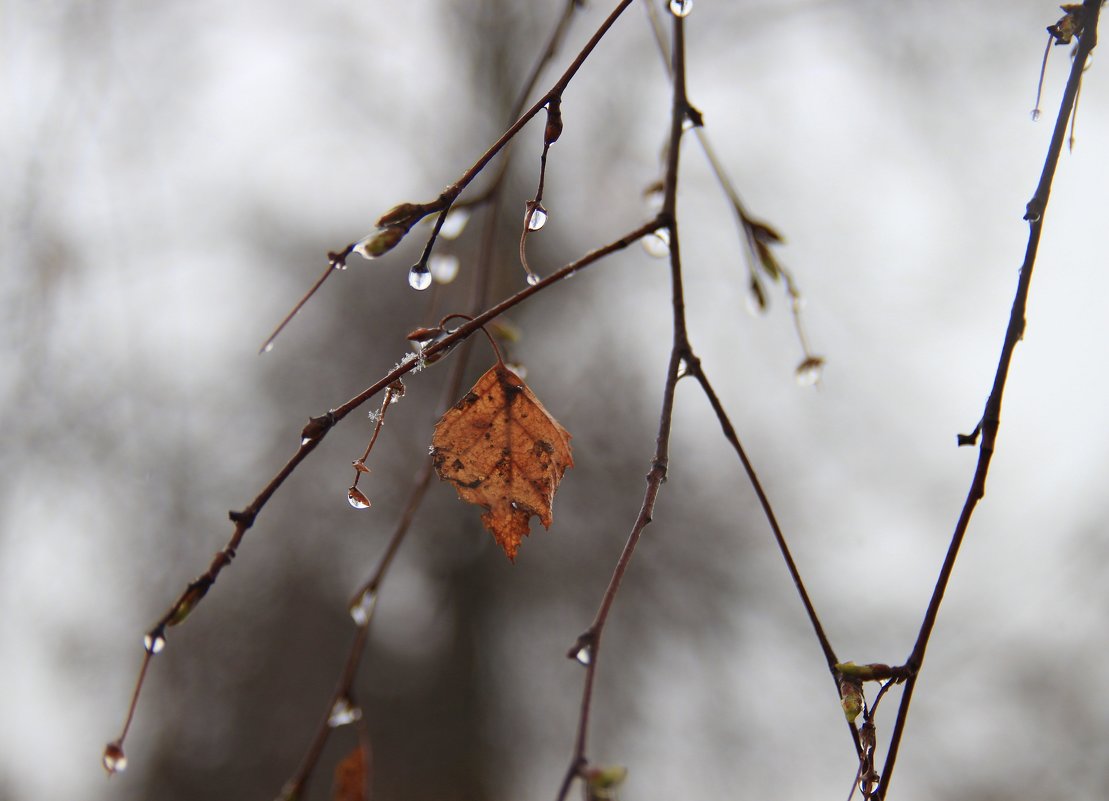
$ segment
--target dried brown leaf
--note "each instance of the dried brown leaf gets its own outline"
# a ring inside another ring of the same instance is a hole
[[[552,501],[565,470],[573,465],[568,433],[547,411],[521,378],[499,362],[482,376],[467,395],[445,413],[436,426],[432,441],[434,465],[441,479],[453,482],[461,500],[484,507],[482,521],[510,560],[514,560],[522,540],[530,531],[530,517],[537,516],[545,528],[552,523]]]
[[[362,747],[355,747],[336,767],[334,775],[333,796],[333,801],[366,801],[366,767]]]

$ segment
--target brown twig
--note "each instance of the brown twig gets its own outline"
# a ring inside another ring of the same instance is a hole
[[[1015,347],[1023,336],[1030,284],[1052,183],[1086,62],[1097,41],[1097,27],[1102,0],[1085,0],[1083,7],[1083,27],[1057,117],[1045,162],[1036,190],[1026,207],[1025,219],[1029,222],[1029,236],[996,372],[980,423],[981,440],[978,459],[969,491],[961,511],[914,646],[905,666],[909,672],[898,710],[881,779],[873,797],[881,800],[887,795],[912,696],[944,595],[961,545],[978,502],[985,496],[987,474],[994,451],[999,428],[1002,399]]]
[[[568,655],[584,664],[586,672],[573,754],[557,795],[557,801],[564,801],[575,779],[583,777],[588,766],[587,745],[593,693],[604,628],[609,614],[643,531],[651,521],[657,496],[667,472],[675,390],[684,362],[693,356],[687,333],[676,210],[680,141],[688,109],[685,81],[684,19],[674,16],[674,73],[670,131],[664,187],[664,199],[659,221],[669,232],[673,326],[673,340],[665,378],[656,447],[641,508],[614,569],[592,623],[578,638]]]

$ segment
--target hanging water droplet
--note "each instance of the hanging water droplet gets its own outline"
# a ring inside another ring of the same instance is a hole
[[[349,611],[353,620],[358,626],[363,627],[368,624],[372,616],[376,602],[376,593],[370,591],[362,594],[351,606]]]
[[[693,0],[670,0],[669,6],[671,13],[678,17],[684,17],[688,15],[692,9]]]
[[[267,342],[263,349],[263,353],[268,353],[272,351],[274,347],[274,341],[269,341],[271,342]]]
[[[533,272],[528,272],[526,279],[528,284],[532,286],[538,285],[542,281],[541,277],[537,274]]]
[[[443,284],[447,284],[453,281],[458,274],[460,267],[460,260],[456,255],[450,254],[436,254],[431,256],[428,266],[432,277],[437,283]]]
[[[127,764],[127,760],[121,745],[119,742],[108,743],[103,753],[102,760],[103,768],[111,775],[126,770]]]
[[[583,666],[588,666],[592,663],[593,652],[592,645],[587,643],[580,646],[574,654],[574,659]]]
[[[348,501],[351,506],[356,509],[365,509],[370,507],[371,503],[367,496],[356,487],[353,486],[348,489]]]
[[[335,728],[356,722],[362,718],[362,710],[358,707],[352,704],[348,697],[344,696],[335,701],[330,712],[327,723],[329,727]]]
[[[824,364],[824,358],[816,356],[809,356],[800,363],[795,371],[795,376],[797,383],[801,386],[812,386],[817,384],[821,381]]]
[[[165,647],[166,641],[160,627],[145,635],[144,640],[144,647],[146,651],[152,655],[160,653]]]
[[[529,231],[537,231],[543,228],[548,218],[548,212],[541,204],[529,201],[526,207],[525,222]]]
[[[423,263],[419,263],[411,267],[408,278],[408,282],[413,289],[420,290],[425,290],[432,284],[432,277],[429,269],[427,265]]]
[[[667,229],[661,228],[643,237],[642,241],[645,251],[650,255],[656,258],[667,258],[670,253],[670,235]]]
[[[454,208],[446,216],[440,229],[439,235],[445,239],[450,240],[456,239],[463,231],[470,217],[470,210],[467,208]]]

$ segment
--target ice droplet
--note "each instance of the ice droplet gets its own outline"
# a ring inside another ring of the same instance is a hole
[[[121,745],[119,742],[108,743],[103,753],[102,760],[103,768],[111,775],[124,771],[127,766],[127,760]]]
[[[470,217],[470,211],[466,208],[457,208],[450,211],[446,216],[440,229],[439,235],[445,239],[450,240],[456,239],[463,232]]]
[[[408,282],[413,289],[420,290],[425,290],[432,284],[432,276],[427,264],[419,263],[411,267],[408,278]]]
[[[692,11],[693,0],[670,0],[669,6],[671,13],[678,17],[685,17]]]
[[[371,507],[371,502],[365,494],[354,486],[348,488],[348,501],[351,506],[356,509],[365,509]]]
[[[536,286],[542,280],[539,275],[533,272],[529,272],[526,279],[528,284],[532,286]]]
[[[151,656],[159,653],[165,648],[166,640],[159,626],[159,628],[145,635],[144,640],[144,648]]]
[[[548,218],[548,213],[542,205],[534,202],[529,202],[526,209],[525,220],[527,227],[530,231],[537,231],[543,228]]]
[[[670,235],[667,229],[661,228],[645,236],[642,240],[643,246],[646,252],[653,257],[658,258],[667,258],[670,253]]]
[[[824,358],[816,356],[809,356],[800,363],[795,371],[795,379],[800,386],[812,386],[817,384],[821,381],[824,364]]]
[[[437,282],[441,284],[447,284],[453,281],[458,274],[460,267],[460,260],[456,255],[450,254],[434,254],[429,261],[429,268],[432,278]]]
[[[360,708],[352,704],[348,697],[344,696],[336,700],[331,709],[327,723],[329,727],[335,728],[353,723],[362,718],[362,712]]]
[[[351,606],[349,611],[354,622],[359,626],[366,626],[369,622],[372,616],[376,602],[376,593],[372,592],[364,592]]]

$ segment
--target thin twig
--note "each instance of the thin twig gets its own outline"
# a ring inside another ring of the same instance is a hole
[[[686,325],[676,208],[681,134],[688,111],[685,83],[684,19],[674,16],[674,74],[670,132],[663,204],[659,219],[669,231],[673,321],[673,341],[665,379],[655,451],[641,508],[618,560],[591,625],[578,639],[568,655],[584,663],[586,669],[573,754],[558,791],[557,801],[564,801],[575,779],[581,777],[588,765],[587,746],[594,685],[605,623],[644,529],[651,522],[656,499],[667,472],[675,390],[685,361],[692,356]]]
[[[885,799],[889,787],[912,696],[930,637],[962,542],[977,504],[985,495],[986,479],[998,435],[1003,394],[1014,350],[1023,335],[1030,284],[1052,183],[1087,58],[1097,42],[1097,29],[1101,0],[1084,0],[1085,25],[1076,50],[1043,169],[1033,197],[1027,204],[1025,218],[1029,223],[1029,235],[1026,250],[993,384],[981,420],[981,440],[977,464],[968,494],[960,514],[915,643],[906,665],[910,672],[899,706],[880,783],[874,793],[874,798]]]

